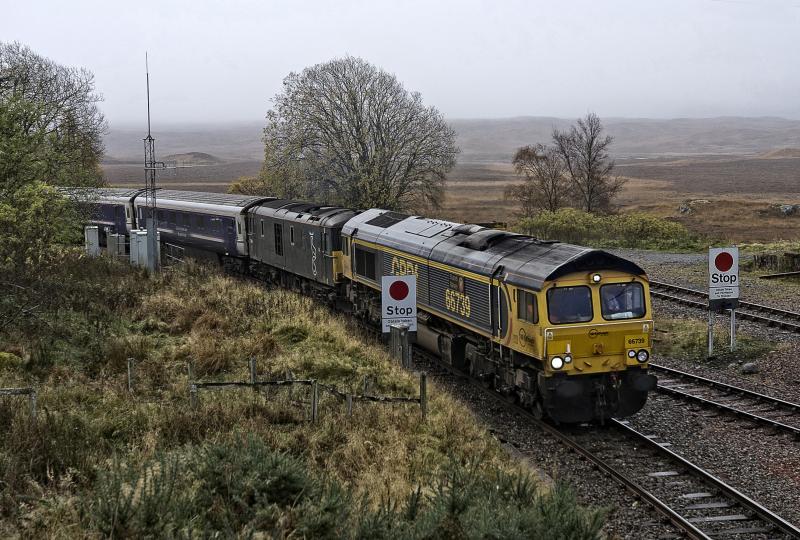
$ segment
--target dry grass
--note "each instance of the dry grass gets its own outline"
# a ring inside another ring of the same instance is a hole
[[[0,399],[0,429],[5,435],[0,443],[0,536],[80,536],[152,534],[155,529],[139,510],[141,522],[120,524],[109,506],[141,481],[140,467],[158,470],[167,455],[181,463],[199,463],[181,475],[196,475],[209,452],[237,452],[243,438],[255,437],[260,446],[252,452],[276,452],[305,470],[316,486],[334,482],[347,492],[348,509],[366,501],[366,512],[347,513],[348,524],[372,515],[386,501],[403,501],[420,486],[431,513],[438,507],[438,479],[456,464],[479,464],[480,476],[499,474],[526,479],[525,466],[513,461],[466,409],[434,385],[429,385],[429,416],[423,423],[418,407],[357,404],[354,416],[348,419],[343,404],[324,393],[318,426],[308,422],[307,391],[295,388],[292,402],[283,388],[265,396],[245,389],[201,393],[198,411],[189,409],[187,360],[193,359],[196,376],[208,380],[248,380],[247,358],[256,357],[262,377],[291,370],[299,378],[315,378],[344,390],[356,390],[366,374],[376,381],[375,393],[387,395],[416,395],[417,378],[389,362],[385,348],[365,338],[346,321],[298,295],[234,280],[207,268],[193,266],[164,272],[157,280],[143,281],[142,275],[112,261],[82,261],[88,282],[98,275],[111,276],[103,289],[93,289],[99,304],[133,286],[138,291],[130,303],[105,316],[111,332],[80,331],[98,312],[88,303],[75,313],[67,303],[50,321],[60,338],[20,332],[0,335],[0,386],[33,385],[39,389],[40,416],[36,422],[29,422],[24,401]],[[219,517],[230,514],[234,500],[225,497],[198,515],[191,504],[205,493],[183,485],[180,490],[147,495],[168,498],[155,504],[179,531],[213,528]],[[271,506],[271,522],[237,509],[233,533],[242,534],[265,527],[279,535],[305,530],[290,506]],[[135,395],[126,392],[126,358],[136,357]],[[575,509],[579,530],[597,529],[597,517]],[[326,514],[328,495],[321,494],[302,515]],[[574,499],[558,491],[559,505],[575,506]],[[37,340],[48,345],[50,353],[37,353]],[[80,298],[79,285],[73,284],[72,298]]]

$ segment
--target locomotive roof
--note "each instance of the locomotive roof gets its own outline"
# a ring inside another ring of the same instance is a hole
[[[479,226],[405,215],[378,209],[371,209],[349,220],[343,229],[344,234],[352,235],[361,240],[396,249],[414,255],[489,277],[499,277],[508,283],[537,290],[541,289],[545,282],[575,271],[617,270],[638,275],[644,274],[643,270],[635,264],[605,251],[552,241],[543,241],[524,235]]]
[[[356,212],[350,209],[334,206],[326,206],[314,203],[303,202],[279,199],[266,202],[254,207],[249,211],[253,214],[277,218],[288,221],[306,222],[325,227],[335,227],[343,224],[353,216]]]

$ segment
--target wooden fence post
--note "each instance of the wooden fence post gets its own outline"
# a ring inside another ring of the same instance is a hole
[[[29,399],[31,419],[35,421],[37,414],[37,396],[36,391],[32,389],[29,395]]]
[[[426,418],[428,405],[427,394],[427,376],[425,371],[420,372],[419,388],[420,398],[420,404],[421,412],[423,419]]]
[[[251,357],[249,361],[250,383],[254,386],[252,388],[253,392],[258,392],[257,388],[255,385],[257,378],[256,359]]]
[[[198,390],[196,384],[191,384],[189,392],[190,394],[190,405],[192,410],[196,410],[198,405],[197,392]]]
[[[134,367],[134,358],[127,358],[127,381],[128,389],[129,393],[133,393],[133,389]]]
[[[318,384],[317,380],[312,380],[311,411],[311,419],[312,423],[316,423],[318,419],[318,411],[319,399]]]

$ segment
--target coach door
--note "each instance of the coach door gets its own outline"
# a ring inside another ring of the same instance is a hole
[[[258,233],[260,232],[263,237],[263,228],[264,226],[263,221],[253,214],[249,213],[247,215],[247,232],[246,236],[247,240],[248,253],[253,259],[260,260],[259,239]]]

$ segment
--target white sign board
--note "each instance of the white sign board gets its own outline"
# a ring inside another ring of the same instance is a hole
[[[407,325],[410,332],[417,331],[416,276],[412,275],[404,276],[382,276],[382,332],[388,333],[390,325],[397,324]]]
[[[729,247],[727,248],[710,248],[708,261],[709,267],[709,300],[718,300],[739,299],[739,256],[737,247]]]

